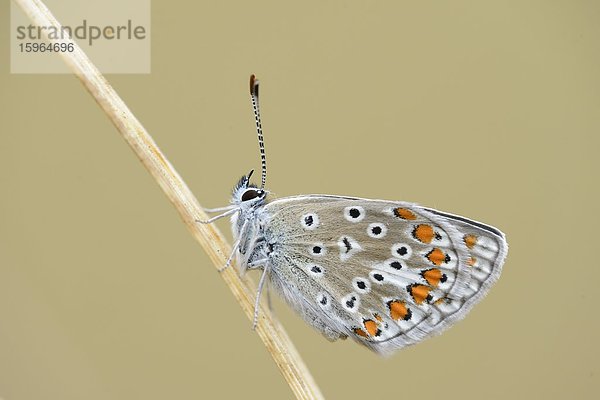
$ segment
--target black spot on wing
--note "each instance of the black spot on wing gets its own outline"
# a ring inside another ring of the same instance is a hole
[[[346,249],[346,253],[348,253],[352,248],[352,246],[348,238],[346,237],[343,238],[343,243]]]

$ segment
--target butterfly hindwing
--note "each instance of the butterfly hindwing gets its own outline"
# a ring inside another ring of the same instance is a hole
[[[328,196],[300,196],[275,200],[264,206],[269,216],[269,226],[265,227],[267,239],[277,244],[271,255],[271,281],[295,309],[312,325],[330,339],[350,337],[380,353],[386,354],[440,332],[464,315],[487,291],[499,274],[507,249],[503,234],[494,228],[460,217],[431,210],[407,203]]]

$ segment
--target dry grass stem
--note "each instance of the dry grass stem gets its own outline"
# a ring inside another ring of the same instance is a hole
[[[64,60],[109,117],[146,168],[155,179],[179,213],[184,223],[209,256],[214,265],[218,268],[224,265],[230,252],[230,247],[216,227],[194,223],[195,219],[203,219],[207,218],[197,200],[179,175],[141,124],[102,75],[78,46],[74,43],[74,51],[61,53]],[[256,331],[275,361],[295,395],[300,399],[318,399],[323,398],[311,375],[284,330],[265,308],[261,307],[259,320]],[[228,286],[250,320],[253,316],[255,289],[239,277],[235,268],[228,268],[220,275]],[[15,0],[36,26],[54,26],[60,30],[60,25],[48,9],[40,0]],[[69,40],[50,40],[50,42],[72,42]]]

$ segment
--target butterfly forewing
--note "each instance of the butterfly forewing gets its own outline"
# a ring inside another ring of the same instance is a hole
[[[419,341],[442,330],[465,315],[474,303],[485,294],[499,274],[507,249],[503,234],[494,228],[460,217],[438,212],[407,203],[328,196],[299,196],[275,200],[264,206],[269,222],[265,229],[266,239],[275,245],[271,257],[271,280],[292,306],[311,324],[331,339],[349,336],[376,351],[384,354]]]

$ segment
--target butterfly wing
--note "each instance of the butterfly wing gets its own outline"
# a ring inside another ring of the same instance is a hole
[[[386,354],[440,332],[463,317],[486,293],[499,276],[508,248],[503,234],[495,228],[461,217],[407,203],[329,196],[300,196],[275,200],[264,206],[268,215],[267,240],[274,244],[271,256],[271,282],[306,320],[330,339],[350,337],[379,353]]]

